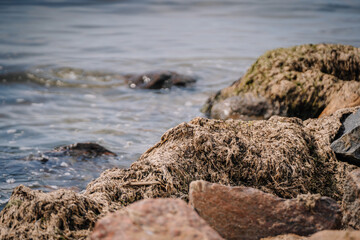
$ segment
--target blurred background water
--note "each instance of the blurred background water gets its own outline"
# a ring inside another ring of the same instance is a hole
[[[201,115],[200,108],[210,94],[228,85],[242,75],[255,59],[267,50],[307,43],[340,43],[360,47],[360,1],[355,0],[208,0],[56,0],[0,0],[0,210],[4,207],[14,187],[21,184],[37,189],[49,191],[63,187],[75,187],[81,190],[104,170],[113,167],[127,167],[145,151],[157,142],[166,130],[180,123]],[[157,90],[132,90],[116,74],[141,73],[153,70],[172,70],[180,73],[198,77],[198,82],[192,87],[183,89],[177,88]],[[117,153],[117,157],[88,160],[78,160],[70,158],[55,158],[45,163],[27,159],[29,155],[48,151],[57,146],[87,141],[96,142]]]

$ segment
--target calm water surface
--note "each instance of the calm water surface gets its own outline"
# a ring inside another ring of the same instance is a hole
[[[269,49],[307,43],[342,43],[360,47],[360,0],[319,0],[315,1],[255,0],[196,0],[192,1],[176,0],[161,1],[157,0],[89,1],[81,0],[0,0],[0,210],[4,207],[14,187],[23,184],[32,188],[49,191],[63,187],[76,187],[81,190],[104,170],[113,167],[127,167],[158,140],[166,130],[180,123],[202,115],[199,110],[210,94],[228,85],[242,75],[255,59]],[[178,88],[157,90],[131,90],[115,74],[147,72],[152,70],[171,70],[198,77],[198,82],[192,87],[185,89]],[[57,146],[85,141],[96,142],[117,153],[118,157],[89,160],[80,160],[69,158],[55,158],[45,163],[34,160],[27,160],[27,156],[48,151]]]

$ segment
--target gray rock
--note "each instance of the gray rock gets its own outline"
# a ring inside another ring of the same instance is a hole
[[[192,77],[184,75],[169,71],[153,71],[155,72],[150,72],[142,74],[129,74],[125,76],[127,82],[130,88],[143,89],[158,89],[171,88],[172,86],[185,87],[195,83],[196,79]]]
[[[360,164],[360,108],[356,112],[347,117],[343,124],[344,128],[344,132],[341,137],[334,141],[331,145],[332,149],[340,159],[344,159],[351,162],[356,164]]]

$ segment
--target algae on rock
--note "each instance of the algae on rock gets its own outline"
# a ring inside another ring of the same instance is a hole
[[[281,48],[269,51],[260,57],[241,78],[228,87],[223,89],[208,99],[203,109],[204,112],[213,118],[224,119],[232,118],[249,119],[267,119],[274,115],[297,117],[304,119],[318,117],[329,103],[332,108],[325,111],[327,116],[339,108],[350,107],[360,105],[360,49],[355,47],[336,44],[320,44],[316,45],[308,44],[287,48]],[[335,106],[339,99],[348,96],[352,96],[345,99],[341,99],[343,106]]]
[[[250,186],[284,198],[292,198],[304,193],[319,194],[341,200],[343,195],[343,183],[347,173],[355,167],[337,160],[329,145],[340,129],[342,115],[356,111],[356,108],[339,111],[332,116],[304,121],[297,118],[273,117],[268,120],[247,122],[239,120],[215,120],[196,118],[187,123],[183,123],[167,131],[158,143],[146,152],[128,169],[111,169],[103,172],[99,178],[91,182],[83,193],[75,193],[68,190],[60,190],[48,193],[32,190],[23,186],[17,187],[10,199],[11,203],[21,200],[21,204],[11,204],[0,213],[0,239],[40,238],[45,239],[72,238],[83,239],[87,237],[97,219],[110,211],[114,211],[140,199],[164,197],[188,199],[189,184],[195,180],[201,180],[235,186]]]

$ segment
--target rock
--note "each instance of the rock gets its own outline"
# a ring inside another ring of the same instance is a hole
[[[98,157],[103,156],[118,156],[112,152],[98,144],[89,142],[87,143],[77,143],[65,146],[57,147],[50,151],[46,152],[39,152],[36,154],[31,154],[24,159],[30,161],[39,161],[45,163],[54,158],[69,156],[82,159],[86,159]]]
[[[128,84],[130,88],[153,89],[171,88],[172,86],[185,87],[195,83],[196,79],[192,77],[178,74],[174,72],[168,71],[155,71],[137,75],[135,74],[129,74],[125,76]]]
[[[267,119],[274,115],[297,117],[304,119],[328,115],[341,108],[356,106],[360,105],[360,49],[355,47],[331,44],[320,44],[316,45],[309,44],[286,48],[282,48],[269,51],[259,58],[250,68],[245,75],[228,87],[223,89],[209,99],[202,110],[210,117],[225,119],[231,118],[250,119]]]
[[[132,204],[124,209],[117,212],[108,214],[97,222],[91,237],[92,240],[119,239],[146,239],[151,240],[164,239],[190,239],[195,240],[199,239],[210,240],[222,239],[218,233],[210,227],[204,220],[200,218],[196,212],[183,201],[178,199],[145,199]]]
[[[238,120],[230,120],[226,121],[196,118],[187,123],[183,123],[167,131],[158,143],[148,150],[127,169],[114,168],[104,171],[99,178],[89,183],[85,191],[73,194],[78,206],[82,206],[91,200],[93,205],[99,207],[100,214],[92,220],[93,224],[100,216],[109,212],[118,210],[136,201],[146,198],[173,198],[188,199],[189,184],[195,180],[204,180],[232,186],[242,185],[256,188],[283,198],[293,198],[300,194],[311,193],[331,197],[338,201],[342,200],[344,192],[343,185],[346,181],[347,173],[357,168],[345,162],[338,161],[330,146],[342,125],[341,118],[357,110],[355,108],[339,110],[330,116],[303,121],[297,118],[273,117],[268,120],[246,122]],[[71,222],[74,217],[83,219],[91,207],[84,208],[86,213],[74,212],[71,216],[64,213],[67,209],[38,208],[38,196],[49,196],[41,192],[29,190],[29,194],[33,196],[25,199],[26,204],[17,205],[13,204],[0,213],[0,239],[6,239],[12,236],[17,239],[23,239],[29,236],[37,236],[45,239],[52,238],[51,232],[37,231],[34,227],[35,222],[28,218],[16,218],[20,214],[26,212],[27,216],[39,214],[62,218],[66,222]],[[91,223],[86,230],[80,225],[66,224],[61,232],[65,236],[83,236],[90,233],[92,227]],[[68,202],[63,198],[61,192],[53,192],[51,200],[60,205],[68,206]],[[55,229],[54,221],[44,223],[44,229]],[[12,194],[11,201],[21,200],[21,194]]]
[[[300,236],[293,234],[283,234],[285,235],[274,236],[276,237],[271,237],[261,238],[261,240],[307,240],[308,238],[309,237]]]
[[[309,237],[298,236],[293,234],[276,236],[276,237],[263,238],[262,240],[360,240],[360,231],[344,230],[323,230],[325,231],[320,231],[316,233]]]
[[[356,169],[349,174],[348,175],[347,181],[344,187],[344,193],[342,201],[343,211],[343,216],[344,214],[343,220],[344,224],[354,229],[360,230],[360,169]]]
[[[344,231],[326,230],[325,231],[321,231],[312,235],[309,239],[310,240],[360,240],[360,231],[342,230]]]
[[[237,96],[230,97],[219,103],[213,106],[212,110],[213,114],[211,117],[219,119],[226,119],[230,118],[235,119],[249,120],[260,119],[267,119],[274,115],[278,115],[280,110],[273,107],[269,101],[263,97],[254,95],[253,93],[245,93],[245,94]]]
[[[60,152],[63,154],[78,157],[87,157],[91,158],[100,156],[105,155],[112,156],[116,156],[116,154],[96,143],[93,143],[90,142],[86,143],[77,143],[65,146],[63,146],[55,148],[53,152]]]
[[[300,195],[295,199],[286,200],[278,197],[271,194],[265,193],[256,189],[242,186],[238,187],[229,187],[218,184],[214,184],[204,181],[195,181],[190,184],[189,197],[190,203],[202,218],[206,220],[220,235],[226,239],[243,239],[249,240],[289,233],[300,235],[309,235],[318,231],[326,229],[339,229],[341,226],[341,215],[340,206],[333,199],[316,195]]]
[[[20,185],[14,191],[9,201],[5,207],[1,212],[0,221],[0,239],[85,239],[88,233],[88,229],[93,227],[96,220],[102,209],[102,205],[90,198],[84,195],[78,194],[72,191],[62,189],[48,193],[44,193],[40,191],[32,190],[30,188]],[[4,216],[12,216],[12,221],[6,221]]]
[[[360,166],[360,108],[358,111],[348,116],[344,122],[344,132],[340,138],[334,141],[331,145],[332,149],[340,159],[344,159]]]
[[[344,84],[344,85],[338,92],[338,93],[333,95],[330,100],[326,107],[322,112],[319,117],[327,116],[342,108],[346,108],[355,107],[360,105],[360,88],[358,87],[356,82],[350,82],[352,83]]]

